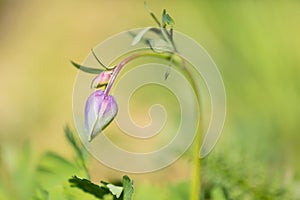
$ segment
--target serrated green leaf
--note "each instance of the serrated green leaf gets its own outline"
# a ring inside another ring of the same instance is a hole
[[[145,34],[151,29],[151,27],[147,27],[145,28],[138,33],[134,38],[131,44],[131,46],[133,46],[140,42],[140,41]]]
[[[120,197],[123,191],[123,187],[119,186],[116,186],[112,184],[107,184],[106,186],[112,194],[116,196],[118,198]]]
[[[93,74],[99,74],[104,71],[105,71],[105,70],[93,68],[88,67],[78,64],[71,60],[72,61],[70,61],[73,66],[74,66],[78,69],[84,72],[90,73]]]
[[[102,199],[106,194],[110,194],[110,192],[108,188],[102,187],[98,185],[93,183],[90,181],[86,179],[82,179],[77,177],[78,176],[74,176],[68,180],[71,185],[71,187],[76,187],[82,190],[87,193],[89,193],[100,199]]]
[[[162,18],[162,22],[164,27],[166,24],[171,26],[172,27],[175,23],[172,17],[167,13],[165,9],[163,11]]]
[[[131,181],[130,178],[126,175],[124,176],[123,177],[123,200],[132,200],[133,191],[134,191],[132,179]]]

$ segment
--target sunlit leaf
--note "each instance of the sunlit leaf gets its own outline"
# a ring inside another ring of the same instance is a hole
[[[132,180],[126,175],[124,176],[123,177],[123,189],[124,187],[123,196],[123,200],[132,200],[133,190],[134,192],[133,184]]]
[[[92,194],[86,192],[76,187],[70,187],[70,183],[69,182],[63,186],[63,193],[65,197],[63,200],[98,200],[100,199]],[[55,200],[57,199],[51,198],[51,200]],[[112,197],[114,196],[112,195],[111,195]],[[104,197],[103,199],[105,199]],[[59,200],[61,200],[60,198]]]
[[[110,193],[109,189],[98,185],[93,183],[90,181],[86,179],[82,179],[77,177],[78,176],[73,176],[73,177],[69,179],[69,181],[71,185],[71,187],[76,187],[82,190],[87,193],[89,193],[100,199],[102,199],[106,194],[110,194]]]
[[[112,184],[107,184],[106,186],[112,194],[116,196],[118,198],[120,197],[123,191],[123,187],[119,186],[116,186]]]

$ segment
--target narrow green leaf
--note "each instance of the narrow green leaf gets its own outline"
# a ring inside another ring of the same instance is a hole
[[[132,179],[131,181],[130,178],[126,175],[124,176],[123,177],[123,190],[124,188],[123,195],[123,200],[132,200],[133,191],[134,191]]]
[[[120,197],[123,191],[123,187],[119,186],[116,186],[112,184],[107,184],[106,186],[112,194],[116,196],[118,198]]]
[[[82,190],[87,193],[89,193],[100,199],[101,199],[105,196],[104,195],[110,194],[110,193],[109,189],[104,187],[100,187],[99,185],[95,184],[90,181],[86,179],[82,179],[77,177],[78,176],[74,176],[68,180],[71,185],[71,187],[76,187]]]
[[[104,71],[105,71],[105,70],[93,68],[91,68],[78,64],[71,60],[72,61],[70,61],[72,65],[76,67],[78,69],[84,72],[90,73],[93,74],[99,74]]]
[[[152,50],[158,53],[169,52],[173,52],[173,48],[170,44],[165,41],[161,39],[151,39],[148,41],[150,46]]]
[[[82,155],[81,147],[79,145],[75,139],[74,136],[73,132],[71,130],[67,124],[64,129],[65,134],[69,142],[72,146],[76,152],[79,157],[83,156]]]
[[[140,42],[140,41],[145,34],[152,28],[150,27],[146,27],[146,28],[139,32],[134,38],[131,44],[131,46],[133,46]]]
[[[90,175],[86,165],[85,151],[78,142],[75,138],[74,135],[73,130],[72,132],[68,125],[66,125],[64,129],[65,134],[69,142],[72,146],[75,152],[76,152],[76,156],[79,162],[81,168],[82,167],[85,172],[86,176],[86,178],[90,179]]]
[[[103,64],[97,56],[93,49],[91,49],[91,51],[94,57],[100,65],[106,69],[107,71],[108,69],[108,67]]]
[[[148,6],[146,1],[144,1],[144,6],[147,11],[155,21],[158,25],[158,26],[162,26],[161,25],[158,19],[155,15],[150,9]]]

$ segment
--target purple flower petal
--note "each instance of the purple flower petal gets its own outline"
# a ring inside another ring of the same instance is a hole
[[[116,101],[115,101],[113,96],[107,95],[109,96],[105,96],[104,92],[100,90],[97,90],[94,92],[88,97],[85,108],[85,129],[87,133],[88,137],[89,142],[90,141],[106,127],[113,120],[117,113],[118,109]]]

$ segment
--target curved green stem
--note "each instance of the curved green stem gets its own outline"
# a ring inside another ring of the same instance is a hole
[[[170,55],[164,54],[160,54],[153,52],[139,52],[137,53],[136,53],[127,57],[117,64],[117,65],[114,70],[110,80],[109,81],[106,87],[104,92],[106,96],[109,94],[112,87],[118,75],[125,65],[132,61],[136,59],[136,58],[149,56],[162,58],[165,59],[169,59],[170,57]]]
[[[201,130],[201,124],[199,120],[198,124],[198,128],[193,145],[193,159],[192,180],[192,184],[190,194],[190,200],[199,200],[200,194],[200,179],[201,163],[199,155],[199,151],[201,146],[202,139]],[[170,58],[174,59],[174,52],[173,52],[162,54],[157,53],[153,52],[138,52],[136,53],[131,55],[127,57],[120,62],[119,62],[114,70],[111,78],[107,86],[106,87],[104,92],[106,96],[109,95],[111,89],[113,84],[115,81],[118,75],[125,65],[134,60],[137,58],[150,56],[165,59],[170,59]],[[185,62],[184,58],[177,54],[182,64],[183,68],[187,74],[190,80],[193,89],[196,93],[196,97],[199,104],[200,102],[200,97],[197,91],[197,87],[191,73],[188,69]]]
[[[200,158],[199,153],[201,146],[202,141],[201,124],[200,120],[199,119],[198,124],[197,132],[196,134],[193,145],[193,160],[192,177],[192,181],[190,195],[190,200],[199,200],[201,187],[201,177],[200,179],[201,173],[201,162]],[[187,73],[191,83],[192,87],[196,94],[197,101],[199,106],[199,113],[200,111],[200,95],[198,92],[195,82],[191,73],[188,69],[185,62],[184,58],[180,57],[182,61],[182,64],[184,68],[186,73]]]

